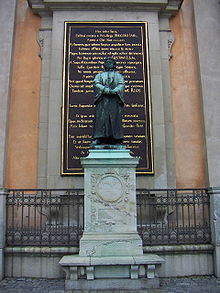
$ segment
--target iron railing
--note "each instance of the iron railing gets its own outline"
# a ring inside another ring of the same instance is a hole
[[[8,246],[78,246],[83,232],[83,190],[79,189],[32,189],[20,190],[16,189],[8,191],[7,202],[7,222],[6,241]],[[143,245],[180,244],[202,244],[211,242],[211,238],[209,214],[209,195],[206,189],[188,189],[157,190],[137,189],[137,226],[139,234],[143,240]]]
[[[209,213],[210,207],[210,198],[207,189],[167,189],[161,190],[139,190],[137,194],[137,224],[139,235],[141,236],[144,245],[178,244],[203,244],[211,242],[210,215]]]
[[[7,201],[7,230],[6,239],[8,245],[19,246],[78,246],[83,232],[83,190],[69,189],[58,189],[54,190],[48,189],[42,190],[9,190]]]

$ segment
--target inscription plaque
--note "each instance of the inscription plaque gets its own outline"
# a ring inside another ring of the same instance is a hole
[[[87,156],[90,143],[92,139],[94,112],[95,108],[93,104],[94,99],[93,86],[93,79],[98,72],[103,71],[104,57],[111,56],[116,60],[117,64],[116,70],[124,76],[125,80],[125,106],[123,110],[123,116],[122,123],[124,135],[124,139],[123,143],[130,149],[133,155],[139,157],[140,161],[137,170],[137,174],[153,174],[152,136],[151,119],[151,109],[149,75],[147,22],[65,22],[64,55],[63,84],[62,127],[62,146],[61,175],[72,175],[83,174],[80,162],[80,157]]]

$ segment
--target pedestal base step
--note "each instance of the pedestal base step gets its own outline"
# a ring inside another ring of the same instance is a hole
[[[152,289],[153,288],[158,288],[159,286],[159,281],[158,277],[153,279],[140,279],[136,280],[118,279],[102,279],[90,281],[86,280],[80,280],[76,281],[68,280],[65,281],[65,291],[70,290],[99,290],[112,290],[120,290],[125,290],[125,292],[129,292],[129,290],[138,290],[138,291],[135,292],[139,292],[139,290],[146,290],[148,288]]]
[[[144,254],[146,255],[122,256],[107,257],[84,256],[73,255],[71,256],[64,256],[59,262],[66,274],[65,290],[77,289],[86,290],[112,290],[116,289],[125,290],[139,290],[149,288],[158,288],[159,284],[159,281],[156,275],[156,269],[165,261],[160,257],[153,254]]]

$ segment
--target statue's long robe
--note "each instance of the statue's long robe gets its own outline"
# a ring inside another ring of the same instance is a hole
[[[112,138],[118,140],[123,140],[122,123],[122,108],[124,105],[124,98],[123,96],[124,92],[125,84],[123,76],[119,73],[114,71],[107,71],[99,73],[95,76],[94,83],[95,97],[94,104],[96,105],[96,109],[93,139],[106,138]],[[105,94],[104,91],[105,87],[115,90],[116,94]]]

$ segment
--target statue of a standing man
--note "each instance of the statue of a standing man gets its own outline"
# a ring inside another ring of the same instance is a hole
[[[124,105],[124,94],[125,84],[123,76],[119,73],[115,71],[116,64],[115,60],[111,57],[107,57],[104,62],[104,67],[105,71],[98,73],[95,77],[94,82],[95,98],[94,103],[96,107],[94,130],[93,136],[94,144],[121,144],[123,140],[122,123],[122,108]]]

